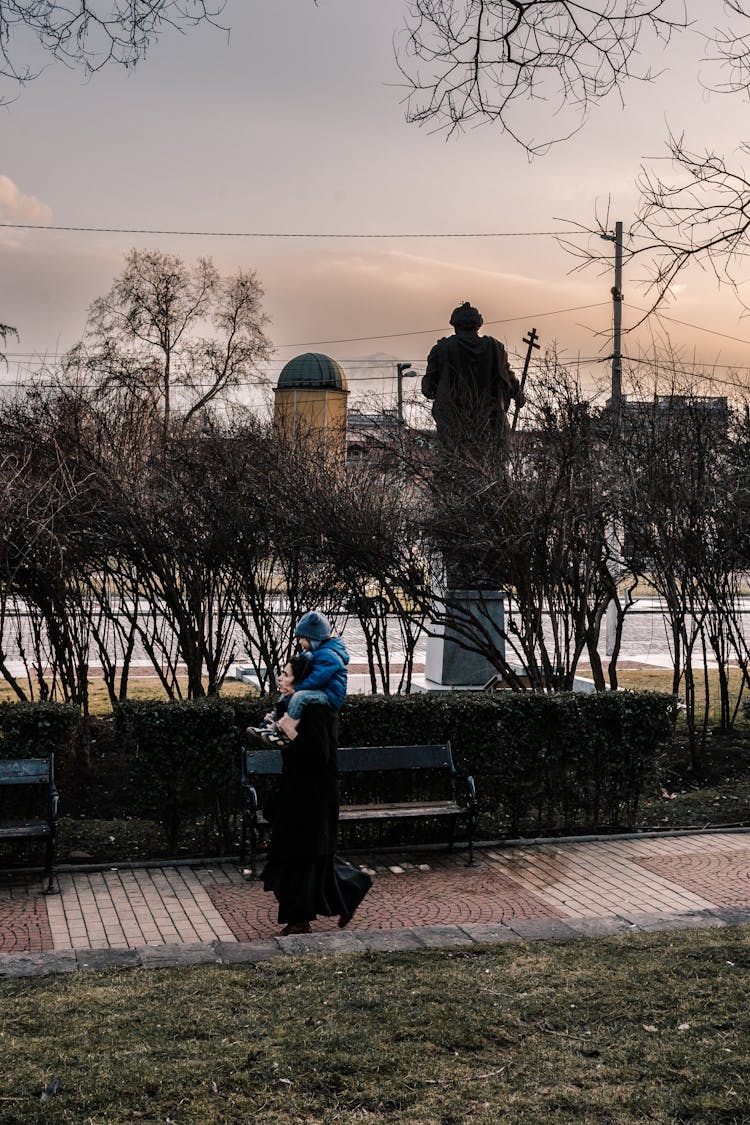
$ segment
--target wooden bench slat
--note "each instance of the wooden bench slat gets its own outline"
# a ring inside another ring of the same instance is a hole
[[[52,829],[48,822],[41,820],[34,820],[0,825],[0,839],[43,838],[51,835]]]
[[[337,754],[339,773],[406,770],[453,769],[453,763],[449,745],[426,745],[422,746],[355,747],[339,747]],[[282,758],[279,750],[245,749],[244,756],[246,772],[262,776],[280,775],[282,768]]]
[[[358,806],[341,807],[338,819],[348,821],[360,821],[383,819],[405,819],[417,817],[461,816],[468,813],[468,808],[450,803],[432,804],[427,803],[413,806],[396,805]]]
[[[380,802],[349,804],[340,805],[340,812],[355,811],[365,813],[369,810],[389,810],[397,813],[401,811],[407,816],[411,810],[437,811],[458,812],[466,810],[456,801],[450,800],[435,800],[428,799],[420,801],[408,801]]]
[[[436,817],[445,816],[464,816],[470,813],[469,807],[446,802],[432,804],[428,803],[411,805],[370,805],[341,806],[339,812],[339,820],[349,822]],[[258,809],[257,822],[264,825],[269,824],[262,811]]]
[[[340,747],[337,755],[340,772],[358,772],[433,769],[453,769],[453,763],[449,744],[437,745],[365,747]]]

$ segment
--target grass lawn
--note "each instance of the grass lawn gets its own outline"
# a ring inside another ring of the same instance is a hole
[[[138,676],[134,675],[129,679],[128,700],[141,700],[146,699],[167,700],[166,692],[155,675]],[[111,715],[112,709],[105,685],[101,678],[92,678],[89,687],[89,708],[92,715]],[[250,696],[257,693],[245,683],[228,679],[222,687],[222,694],[243,697]],[[0,681],[0,702],[18,702],[18,696],[5,681]],[[24,691],[28,693],[28,679],[19,677],[19,684]],[[187,698],[187,680],[183,678],[179,680],[181,689]]]
[[[0,1123],[14,1125],[40,1122],[103,1125],[137,1122],[189,1125],[294,1122],[391,1122],[440,1125],[470,1121],[530,1125],[546,1122],[624,1125],[633,1122],[726,1124],[750,1121],[750,1019],[747,1002],[750,938],[748,930],[721,928],[558,943],[538,942],[416,954],[281,958],[254,966],[199,966],[178,970],[131,970],[0,982]],[[54,1079],[60,1088],[42,1102],[39,1097]]]

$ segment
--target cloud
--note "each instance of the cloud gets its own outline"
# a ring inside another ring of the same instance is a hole
[[[0,174],[0,222],[7,223],[36,223],[47,224],[52,220],[52,210],[48,205],[33,196],[23,194],[14,182],[7,176]]]

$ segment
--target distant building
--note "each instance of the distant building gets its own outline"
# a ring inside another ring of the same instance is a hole
[[[321,353],[305,353],[291,359],[282,369],[274,393],[274,426],[299,436],[308,436],[319,446],[350,464],[361,462],[376,464],[385,469],[393,467],[405,455],[412,461],[425,462],[435,436],[434,429],[423,430],[404,425],[395,409],[368,414],[357,409],[348,410],[348,385],[345,371],[337,361]]]
[[[290,360],[281,371],[274,393],[274,426],[298,434],[314,434],[317,440],[321,439],[325,449],[332,454],[344,457],[346,448],[347,400],[349,393],[346,375],[340,364],[332,358],[320,353],[305,353]]]
[[[347,430],[347,464],[366,462],[388,469],[406,457],[411,465],[424,462],[435,438],[435,431],[419,429],[401,423],[396,410],[385,410],[379,414],[361,412],[355,409],[349,412]]]
[[[719,433],[725,433],[729,422],[729,413],[728,398],[724,396],[709,396],[678,394],[656,395],[652,399],[636,400],[623,395],[622,406],[623,423],[626,429],[629,421],[633,425],[638,418],[642,421],[651,420],[655,426],[663,425],[668,419],[678,420],[690,414],[696,419],[704,420]]]
[[[379,414],[363,413],[355,409],[349,412],[347,422],[346,458],[348,463],[367,462],[387,463],[392,462],[398,450],[399,426],[396,412],[387,410]]]

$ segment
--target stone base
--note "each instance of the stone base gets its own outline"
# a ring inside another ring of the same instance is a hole
[[[497,669],[482,654],[466,649],[461,641],[461,635],[450,623],[451,608],[447,608],[447,622],[430,626],[435,635],[428,638],[426,650],[425,679],[438,687],[480,688],[497,673]],[[453,611],[455,619],[460,622],[466,619],[464,614],[474,617],[495,636],[495,644],[500,653],[504,653],[504,641],[502,634],[504,619],[504,592],[497,590],[466,589],[449,591],[446,596],[454,603],[458,603]]]
[[[411,692],[415,694],[420,693],[471,692],[480,692],[485,685],[469,684],[450,684],[435,682],[422,675],[415,674],[412,678],[411,687]],[[574,679],[572,690],[579,693],[587,694],[596,692],[594,681],[586,676],[577,675]],[[523,677],[524,673],[523,667],[516,664],[513,669],[519,676]],[[491,690],[501,690],[503,686],[501,683],[500,688]]]

